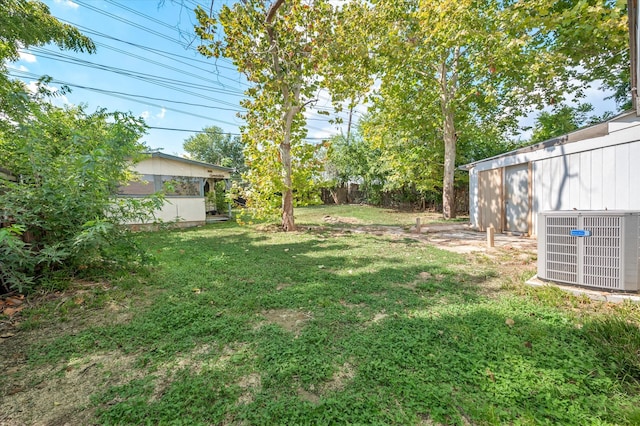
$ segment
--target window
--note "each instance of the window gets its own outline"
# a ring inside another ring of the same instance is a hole
[[[150,195],[156,192],[154,181],[154,175],[146,174],[144,175],[140,175],[138,179],[131,181],[126,185],[121,185],[118,189],[118,195]]]
[[[171,176],[164,175],[160,177],[161,179],[161,184],[164,191],[167,196],[203,196],[201,183],[203,179],[195,177]]]
[[[166,196],[175,197],[199,197],[203,196],[202,179],[197,177],[178,176],[145,174],[140,176],[137,180],[131,181],[126,185],[119,186],[118,195],[142,196],[149,195],[162,191]]]

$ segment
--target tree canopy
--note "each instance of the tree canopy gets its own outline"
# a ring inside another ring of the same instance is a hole
[[[224,7],[216,17],[198,8],[198,34],[205,40],[199,50],[210,57],[224,55],[231,58],[252,84],[244,101],[246,126],[242,129],[249,170],[246,176],[250,183],[249,199],[257,206],[274,206],[275,194],[282,194],[283,229],[293,229],[293,208],[297,168],[291,166],[298,150],[308,152],[314,149],[305,145],[305,112],[321,87],[330,89],[335,101],[347,101],[349,107],[366,98],[371,108],[360,133],[370,147],[380,151],[388,186],[411,184],[425,191],[441,192],[444,218],[455,218],[454,189],[457,164],[475,160],[484,153],[498,153],[514,146],[508,138],[518,131],[519,118],[536,110],[582,99],[588,86],[598,84],[615,91],[621,106],[628,99],[622,93],[628,85],[628,38],[625,2],[609,0],[451,1],[429,0],[354,0],[334,8],[325,0],[266,1],[252,0]]]
[[[332,68],[330,59],[336,51],[335,22],[335,11],[328,0],[305,0],[281,1],[249,0],[222,7],[218,17],[209,14],[199,7],[196,11],[200,25],[195,31],[204,39],[199,51],[210,57],[226,56],[230,58],[252,85],[246,92],[247,98],[240,104],[248,111],[242,115],[246,124],[242,129],[242,137],[249,171],[245,175],[248,187],[244,194],[250,210],[258,216],[273,214],[279,198],[282,229],[295,230],[293,206],[314,201],[308,197],[317,164],[316,145],[305,142],[306,133],[304,113],[316,99],[319,90],[344,75]],[[224,39],[216,39],[217,24],[223,28]]]
[[[223,131],[220,127],[214,126],[209,126],[204,129],[202,133],[191,136],[184,141],[183,146],[184,150],[190,154],[194,159],[213,164],[233,168],[237,174],[241,174],[246,171],[246,167],[243,152],[243,146],[240,137],[231,135]]]
[[[389,159],[399,158],[399,166],[422,159],[424,166],[432,172],[415,175],[416,181],[427,185],[431,177],[442,176],[443,212],[445,218],[454,217],[453,190],[459,144],[482,143],[488,133],[500,140],[515,130],[518,118],[538,108],[559,103],[567,96],[578,98],[583,95],[585,86],[597,79],[603,79],[606,86],[620,85],[620,71],[626,66],[625,49],[627,41],[626,16],[623,5],[607,1],[565,1],[545,0],[521,1],[468,0],[460,1],[412,0],[401,2],[377,0],[360,4],[378,24],[374,36],[376,40],[371,54],[375,59],[372,71],[379,77],[380,87],[373,95],[372,121],[387,134],[382,143],[396,145],[387,151]]]

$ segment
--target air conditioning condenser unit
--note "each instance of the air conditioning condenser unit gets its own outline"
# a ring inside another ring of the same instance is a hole
[[[540,279],[601,289],[619,291],[640,291],[640,212],[620,211],[554,211],[540,213],[538,219],[538,275]]]

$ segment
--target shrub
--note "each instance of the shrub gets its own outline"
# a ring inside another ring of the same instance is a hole
[[[144,256],[136,250],[122,223],[129,219],[151,214],[160,204],[160,198],[120,200],[115,195],[119,184],[130,178],[129,166],[132,159],[139,159],[145,147],[139,140],[144,131],[144,123],[128,114],[106,112],[102,110],[89,114],[81,107],[57,108],[39,97],[30,100],[28,114],[13,125],[0,127],[0,163],[18,177],[17,181],[0,180],[0,204],[5,228],[0,229],[0,251],[3,261],[0,270],[0,290],[27,290],[58,271],[63,270],[69,274],[106,264],[113,266],[136,259],[143,260]]]

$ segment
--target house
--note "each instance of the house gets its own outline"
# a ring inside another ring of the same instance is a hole
[[[227,189],[233,169],[157,152],[151,152],[146,158],[132,166],[132,170],[138,175],[138,179],[121,186],[118,191],[119,197],[138,197],[147,196],[159,191],[165,191],[165,201],[163,207],[154,216],[163,222],[175,222],[181,227],[201,225],[222,218],[225,213],[230,216],[230,205],[227,212],[215,212],[215,205],[206,202],[207,194],[214,192],[217,182],[224,181]],[[131,225],[145,225],[132,223]]]
[[[536,236],[538,213],[544,211],[575,210],[640,210],[640,117],[633,111],[621,114],[605,122],[581,129],[559,137],[458,167],[469,172],[469,208],[472,227],[482,231],[492,226],[499,232],[511,232]]]

